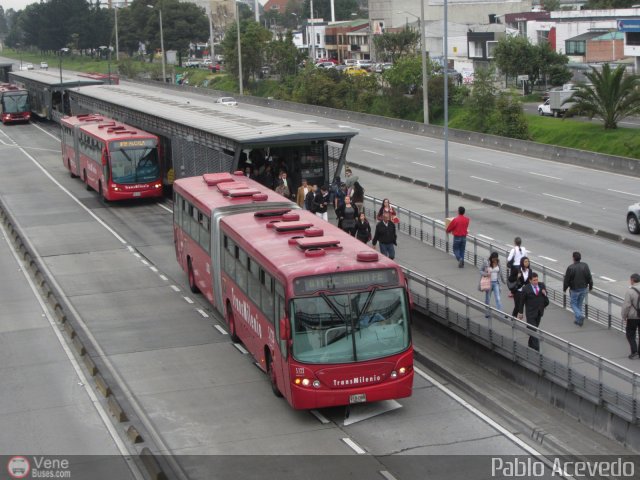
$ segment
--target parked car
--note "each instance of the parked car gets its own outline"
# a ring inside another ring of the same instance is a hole
[[[48,70],[48,63],[43,61],[40,64],[40,69]]]
[[[207,58],[208,59],[204,59],[200,62],[199,67],[202,68],[209,69],[212,64],[212,60]]]
[[[344,69],[344,73],[351,76],[363,76],[367,75],[367,72],[363,69],[359,67],[355,66],[346,66],[348,67]]]
[[[316,67],[326,69],[331,69],[335,67],[335,64],[332,62],[318,62],[320,63],[316,63]]]
[[[196,59],[190,59],[186,61],[185,60],[184,67],[187,68],[198,68],[200,65],[200,61]]]
[[[26,70],[34,70],[34,65],[31,63],[27,63],[26,66]]]
[[[349,66],[356,66],[357,64],[357,60],[353,59],[345,59],[343,62],[344,65]]]
[[[630,233],[635,234],[640,233],[640,202],[632,205],[628,207],[627,218],[627,227]]]
[[[232,97],[221,97],[216,100],[216,104],[220,104],[228,106],[237,106],[238,103],[236,99]]]

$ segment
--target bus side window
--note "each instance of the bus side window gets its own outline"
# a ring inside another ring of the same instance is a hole
[[[181,222],[182,204],[183,200],[181,196],[179,194],[175,193],[174,194],[175,198],[174,199],[174,223],[177,225],[181,227]]]
[[[247,268],[247,262],[248,258],[246,252],[238,247],[238,260],[236,264],[236,282],[238,286],[243,292],[247,293],[247,277],[248,273]]]
[[[202,213],[198,211],[198,222],[200,227],[199,230],[199,242],[202,248],[207,252],[209,252],[209,243],[210,245],[209,237],[210,239],[209,232],[209,219]]]
[[[194,241],[199,242],[199,235],[200,229],[198,221],[198,211],[193,205],[189,205],[190,228],[189,230],[190,234]]]
[[[251,257],[249,259],[248,292],[249,297],[256,305],[260,306],[261,288],[259,276],[260,268],[258,264]]]
[[[231,279],[235,278],[235,269],[236,265],[235,250],[235,245],[233,241],[229,237],[225,236],[224,239],[225,246],[224,259],[224,269]]]
[[[270,275],[262,270],[261,271],[261,305],[261,309],[264,313],[268,320],[272,323],[274,323],[274,302],[273,281]]]
[[[285,314],[285,307],[284,290],[281,284],[274,280],[275,286],[275,296],[276,324],[276,328],[277,338],[280,338],[279,327],[279,319],[283,318]],[[282,355],[286,360],[288,348],[286,344],[287,342],[283,340],[279,340],[280,346],[280,350]]]

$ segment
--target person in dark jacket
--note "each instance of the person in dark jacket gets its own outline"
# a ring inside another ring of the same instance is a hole
[[[575,317],[574,323],[579,326],[582,326],[585,318],[582,309],[583,304],[587,295],[587,292],[593,290],[593,279],[588,265],[581,261],[581,253],[576,250],[573,254],[573,264],[568,267],[564,276],[563,291],[570,289],[570,304]]]
[[[522,302],[525,300],[522,294],[524,286],[529,284],[533,273],[530,267],[530,262],[528,257],[522,257],[520,261],[520,265],[519,269],[512,269],[508,279],[508,283],[513,294],[514,304],[514,308],[511,315],[515,318],[518,313],[522,311]]]
[[[338,218],[338,227],[353,236],[355,233],[355,227],[359,212],[356,206],[352,204],[349,196],[346,195],[344,205],[336,210],[336,215]]]
[[[312,185],[309,191],[305,197],[304,202],[305,209],[312,212],[313,213],[315,213],[314,205],[314,201],[316,193],[317,193],[318,189],[317,185]]]
[[[638,328],[640,324],[640,291],[638,283],[640,283],[640,274],[634,272],[630,277],[630,286],[625,295],[624,302],[621,308],[621,317],[625,325],[626,337],[630,347],[631,352],[628,358],[633,359],[638,357],[638,344],[637,340],[638,334]]]
[[[394,246],[397,246],[397,241],[395,225],[394,223],[390,221],[390,216],[388,212],[384,212],[382,220],[376,225],[375,233],[372,241],[373,247],[380,241],[380,252],[391,259],[394,259],[395,255],[395,251]]]
[[[369,221],[368,221],[364,212],[360,212],[358,220],[356,222],[355,230],[355,234],[356,238],[366,244],[371,238],[371,227]]]
[[[329,196],[328,187],[323,185],[320,189],[320,191],[316,192],[313,205],[313,210],[316,214],[318,216],[324,220],[328,221],[327,207],[329,203]]]
[[[517,317],[522,320],[523,308],[526,308],[526,321],[531,327],[527,327],[533,330],[537,330],[546,307],[549,303],[545,284],[538,281],[538,274],[533,272],[530,279],[530,283],[522,288],[522,292],[523,300]],[[528,346],[534,350],[539,351],[539,339],[534,336],[529,336]]]

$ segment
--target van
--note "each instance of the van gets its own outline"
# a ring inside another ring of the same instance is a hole
[[[357,64],[357,60],[353,59],[345,59],[343,62],[344,65],[349,66],[356,66]]]

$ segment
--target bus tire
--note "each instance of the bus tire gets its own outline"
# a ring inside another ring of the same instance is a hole
[[[190,289],[192,293],[199,293],[200,291],[196,284],[195,280],[195,276],[193,271],[191,259],[189,257],[187,261],[188,271],[188,280]]]
[[[86,171],[83,171],[83,180],[85,184],[85,187],[87,191],[91,191],[92,189],[88,182],[87,175],[86,176]]]
[[[277,383],[277,378],[274,364],[272,356],[268,350],[266,354],[267,372],[270,380],[271,386],[273,392],[276,397],[282,397],[282,394],[279,389]]]
[[[231,339],[234,343],[239,343],[240,339],[237,334],[234,317],[231,307],[230,303],[227,303],[227,321],[229,330],[229,334]]]
[[[101,200],[104,204],[108,204],[109,202],[109,200],[104,196],[103,191],[102,184],[103,183],[99,182],[99,186],[98,193]]]
[[[68,159],[67,162],[67,164],[69,172],[71,178],[74,178],[78,176],[74,174],[71,168],[70,159]]]

